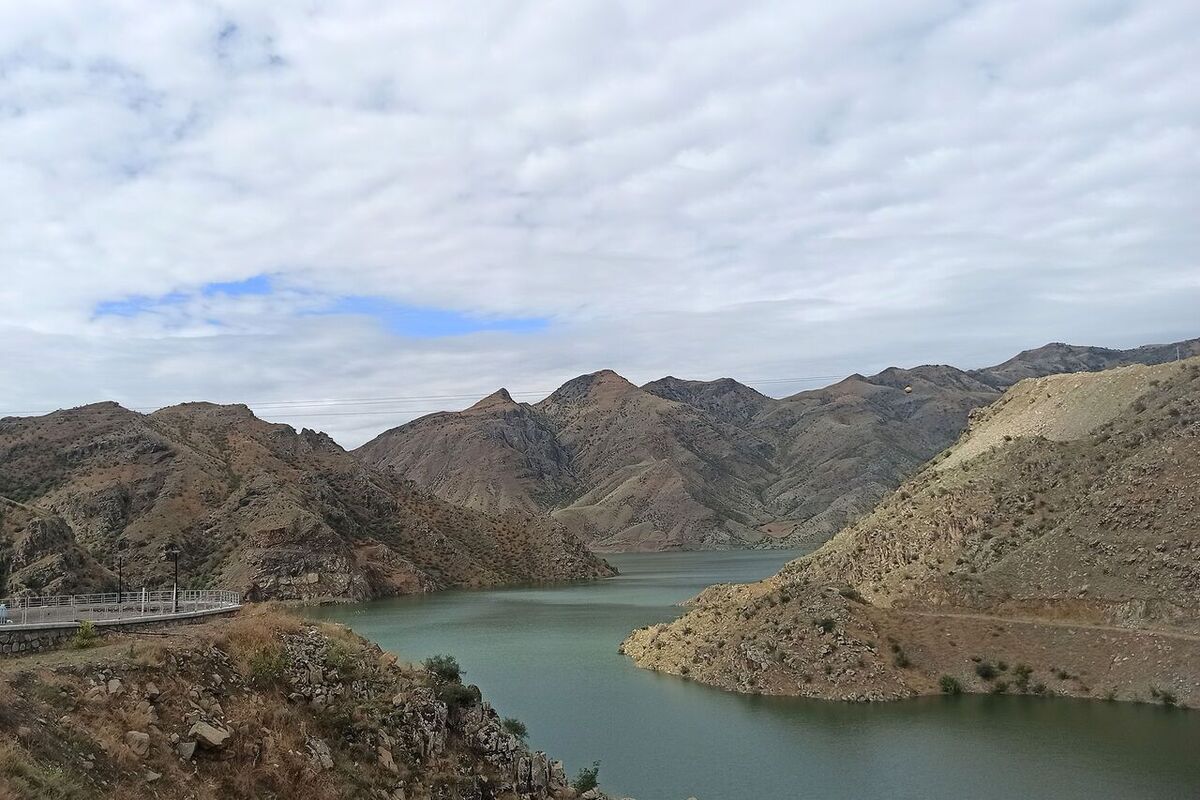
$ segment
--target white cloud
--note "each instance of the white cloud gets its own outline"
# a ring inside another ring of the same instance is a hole
[[[0,7],[0,412],[33,411],[109,397],[138,407],[201,396],[220,400],[467,395],[494,387],[543,389],[580,372],[609,365],[642,380],[665,374],[770,378],[862,371],[892,363],[948,360],[973,366],[1050,339],[1123,345],[1196,334],[1200,296],[1200,97],[1192,86],[1200,68],[1200,7],[1188,0],[1110,2],[694,3],[684,15],[674,4],[606,3],[399,4],[362,0],[334,4],[60,3]],[[352,295],[492,317],[549,317],[547,331],[409,340],[360,317],[307,316],[314,301]],[[381,406],[342,406],[317,412],[262,407],[265,416],[322,426],[349,444],[420,409],[466,404],[455,398],[388,405],[394,416],[332,416]],[[127,319],[94,313],[102,302],[177,294],[187,299]],[[271,274],[275,292],[263,297],[203,296],[201,286]],[[805,385],[763,384],[775,394]]]

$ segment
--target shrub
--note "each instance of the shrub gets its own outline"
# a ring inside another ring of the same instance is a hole
[[[1008,682],[1003,680],[995,682],[992,688],[992,694],[1003,694],[1007,693],[1009,686]]]
[[[594,761],[591,767],[581,768],[573,782],[572,785],[576,792],[581,794],[590,790],[598,787],[598,777],[600,761]]]
[[[823,618],[814,620],[813,624],[824,633],[830,633],[834,630],[836,623],[834,619],[830,617],[825,617]]]
[[[860,603],[865,602],[860,591],[853,587],[844,587],[839,590],[840,596],[849,600]]]
[[[1169,690],[1152,687],[1150,691],[1152,697],[1159,700],[1165,706],[1173,707],[1178,704],[1178,700],[1177,696],[1173,691]]]
[[[353,653],[348,646],[341,642],[335,640],[330,642],[323,659],[325,667],[336,671],[344,675],[351,675],[356,671],[357,663]]]
[[[507,717],[502,720],[501,724],[504,730],[513,735],[523,740],[527,737],[528,731],[527,727],[523,722],[516,718],[511,717]]]
[[[949,695],[958,695],[962,693],[962,686],[959,680],[949,675],[942,675],[939,681],[939,685],[942,693]]]
[[[438,688],[437,694],[439,699],[447,704],[450,709],[466,708],[477,704],[481,699],[480,690],[474,685],[469,686],[456,682],[444,684]]]
[[[464,673],[454,655],[440,654],[427,658],[424,662],[425,669],[443,683],[460,683]]]
[[[285,660],[281,649],[276,646],[265,646],[255,651],[250,658],[248,665],[248,677],[251,684],[260,689],[268,689],[276,686],[283,681],[285,670]]]
[[[907,668],[911,665],[911,661],[903,649],[897,646],[895,649],[895,654],[893,660],[894,665],[900,668]]]
[[[998,673],[997,669],[989,662],[984,661],[976,665],[975,670],[976,674],[981,678],[989,681],[994,679]]]
[[[71,641],[71,646],[76,649],[84,649],[89,648],[95,645],[99,637],[95,624],[89,620],[80,621],[77,631]]]
[[[1015,682],[1018,688],[1022,691],[1026,691],[1031,676],[1033,672],[1032,668],[1026,664],[1019,664],[1014,668]]]

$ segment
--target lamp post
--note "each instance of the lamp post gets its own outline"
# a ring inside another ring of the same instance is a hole
[[[180,553],[180,549],[174,541],[168,543],[164,551],[164,557],[173,562],[174,569],[173,592],[172,599],[173,609],[173,613],[178,613],[178,583],[179,579],[178,566],[178,561]]]
[[[117,556],[118,580],[117,605],[117,618],[120,619],[123,608],[123,572],[124,554],[122,545],[118,544]]]

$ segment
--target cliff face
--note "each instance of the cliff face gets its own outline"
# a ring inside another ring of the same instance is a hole
[[[572,535],[550,521],[514,512],[488,515],[459,508],[391,475],[363,465],[321,433],[262,422],[244,407],[194,403],[141,415],[112,404],[98,404],[35,418],[8,418],[0,421],[0,493],[19,500],[66,525],[84,551],[109,564],[122,552],[128,586],[166,581],[169,565],[161,555],[168,541],[181,546],[181,572],[188,583],[237,587],[254,599],[302,599],[330,596],[361,598],[462,586],[599,577],[612,572]]]
[[[943,673],[974,690],[1040,689],[1072,694],[1142,699],[1200,700],[1200,358],[1183,362],[1026,380],[1009,390],[999,402],[977,412],[959,443],[935,459],[876,508],[811,555],[793,562],[772,578],[755,585],[715,587],[699,596],[692,611],[675,623],[634,632],[623,647],[640,664],[737,690],[854,698],[896,697],[937,690]],[[981,664],[1030,666],[1023,679]]]
[[[342,628],[314,625],[258,609],[239,618],[173,629],[171,637],[127,636],[112,644],[106,637],[94,651],[46,654],[7,661],[0,680],[0,797],[102,798],[175,797],[194,800],[381,798],[392,800],[516,798],[538,800],[575,797],[561,765],[540,752],[530,752],[481,698],[478,689],[400,662]]]
[[[73,531],[61,518],[41,513],[28,506],[0,498],[0,598],[28,593],[63,594],[85,593],[106,590],[113,576],[76,542]]]

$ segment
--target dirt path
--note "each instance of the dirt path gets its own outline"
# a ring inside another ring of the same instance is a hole
[[[1143,628],[1132,628],[1112,625],[1033,618],[1022,618],[970,613],[951,613],[905,610],[894,612],[903,615],[911,615],[934,618],[966,619],[1000,623],[1103,631],[1127,635],[1139,634],[1166,637],[1189,641],[1200,642],[1200,635],[1173,631]]]

